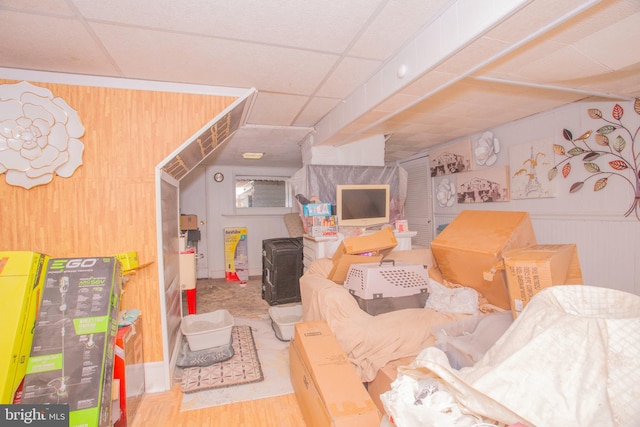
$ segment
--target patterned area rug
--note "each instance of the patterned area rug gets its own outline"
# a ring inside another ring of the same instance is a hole
[[[234,352],[234,356],[228,360],[208,366],[200,367],[191,367],[184,369],[182,380],[182,390],[185,394],[203,390],[220,388],[263,381],[264,376],[256,348],[251,327],[246,325],[237,325],[232,328],[232,344]]]
[[[261,399],[295,393],[291,384],[288,351],[289,343],[278,340],[272,331],[270,315],[266,314],[259,318],[249,318],[235,317],[235,325],[246,325],[251,327],[264,377],[263,381],[231,387],[204,390],[196,392],[182,394],[181,411],[195,410],[240,402]],[[176,381],[182,382],[182,374]]]

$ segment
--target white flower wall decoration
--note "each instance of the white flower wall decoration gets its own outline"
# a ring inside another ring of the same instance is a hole
[[[479,139],[475,142],[473,152],[475,162],[479,165],[486,166],[491,166],[497,161],[497,155],[500,151],[500,143],[498,139],[494,137],[492,132],[487,131],[483,133]]]
[[[0,173],[5,173],[5,179],[8,184],[29,189],[35,186],[46,184],[52,181],[54,174],[66,178],[70,177],[82,163],[84,145],[78,138],[82,137],[85,130],[76,112],[61,97],[56,97],[47,89],[24,82],[13,84],[0,85]]]
[[[440,207],[452,207],[456,200],[456,193],[455,184],[447,178],[443,178],[437,186],[436,193],[436,198]]]

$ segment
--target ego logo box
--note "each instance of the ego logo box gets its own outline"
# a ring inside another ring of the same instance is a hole
[[[52,405],[66,403],[69,407],[69,426],[103,427],[111,424],[111,387],[113,372],[114,351],[122,280],[121,263],[114,257],[97,257],[93,258],[68,258],[50,259],[47,265],[41,304],[36,320],[32,346],[23,388],[22,403]]]

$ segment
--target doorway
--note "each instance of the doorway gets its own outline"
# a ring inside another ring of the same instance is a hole
[[[410,231],[416,231],[417,235],[413,239],[413,244],[421,246],[430,247],[430,243],[434,236],[433,221],[432,186],[429,165],[429,158],[427,154],[423,156],[400,162],[400,166],[405,169],[408,175],[407,180],[407,196],[404,209],[404,216],[408,221]]]

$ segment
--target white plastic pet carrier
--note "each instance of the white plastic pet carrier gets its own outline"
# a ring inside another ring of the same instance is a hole
[[[408,296],[428,292],[427,287],[428,279],[427,272],[424,266],[416,264],[398,263],[389,260],[377,263],[351,264],[344,285],[352,294],[364,299],[370,299]]]

